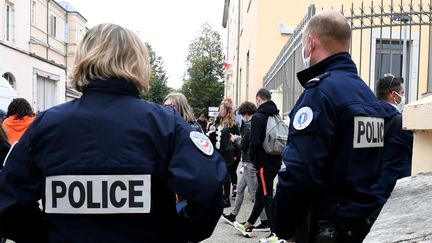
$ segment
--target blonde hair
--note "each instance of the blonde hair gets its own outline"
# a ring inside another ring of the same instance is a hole
[[[221,106],[223,106],[226,112],[226,114],[223,118],[219,115],[218,119],[219,118],[223,120],[219,122],[225,127],[230,128],[236,125],[236,118],[233,112],[232,105],[226,102],[224,102],[219,105],[219,111]]]
[[[151,71],[148,52],[146,47],[136,34],[129,30],[120,26],[112,24],[101,24],[94,27],[88,31],[79,45],[76,54],[75,61],[75,65],[70,77],[72,85],[80,92],[89,84],[90,80],[100,79],[103,80],[116,77],[132,82],[137,88],[141,94],[145,94],[149,88],[149,82]]]
[[[163,101],[164,104],[166,102],[165,101],[169,99],[173,105],[177,108],[177,110],[187,122],[192,123],[196,121],[194,114],[192,109],[188,103],[187,98],[181,93],[180,93],[174,92],[176,93],[171,93],[166,96]]]

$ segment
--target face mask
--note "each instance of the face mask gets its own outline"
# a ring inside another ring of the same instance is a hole
[[[307,44],[306,42],[306,45],[302,45],[302,57],[303,61],[304,69],[306,69],[310,67],[310,63],[311,53],[307,58],[304,56],[305,50]]]
[[[402,112],[404,108],[405,104],[405,100],[406,101],[404,96],[401,96],[399,93],[395,92],[397,96],[398,95],[401,99],[402,100],[398,103],[396,103],[396,104],[398,108],[399,112]]]

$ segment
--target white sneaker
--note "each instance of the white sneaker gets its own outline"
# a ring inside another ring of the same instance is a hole
[[[240,232],[241,232],[243,236],[247,238],[251,238],[251,234],[252,230],[253,227],[246,227],[242,224],[241,224],[236,221],[233,224],[233,225],[235,228],[236,229]]]
[[[275,235],[277,234],[272,233],[266,238],[260,239],[259,242],[262,243],[286,243],[288,242],[282,239],[280,239]]]

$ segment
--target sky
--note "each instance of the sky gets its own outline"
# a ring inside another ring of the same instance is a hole
[[[198,35],[200,27],[203,23],[207,22],[222,35],[222,44],[225,44],[225,34],[226,30],[222,28],[222,21],[224,0],[122,0],[118,1],[96,0],[57,0],[60,2],[68,2],[89,21],[86,26],[90,28],[100,23],[114,23],[130,29],[138,33],[142,40],[149,42],[157,55],[162,57],[164,61],[164,67],[168,74],[168,86],[175,88],[181,87],[184,74],[186,70],[186,66],[185,62],[190,42]]]

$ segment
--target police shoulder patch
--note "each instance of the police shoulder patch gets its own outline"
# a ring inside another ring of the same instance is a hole
[[[304,106],[297,111],[294,117],[293,123],[293,127],[297,130],[302,130],[308,127],[311,123],[313,119],[313,112],[311,108],[307,106]]]
[[[207,155],[209,156],[213,154],[214,150],[213,146],[211,142],[208,137],[201,133],[199,132],[194,131],[190,132],[190,138],[195,146],[202,152]]]

